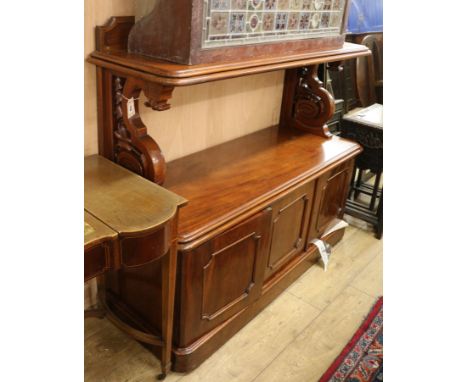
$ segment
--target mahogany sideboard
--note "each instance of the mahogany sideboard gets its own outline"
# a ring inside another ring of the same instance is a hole
[[[97,50],[87,60],[97,66],[99,146],[100,154],[187,199],[189,204],[180,211],[177,238],[178,255],[172,357],[174,371],[187,372],[197,367],[253,318],[318,259],[318,251],[311,241],[320,237],[333,245],[343,237],[344,229],[323,236],[342,217],[355,156],[361,152],[361,146],[351,141],[331,136],[326,123],[334,113],[334,101],[317,77],[317,66],[328,62],[331,69],[338,69],[342,61],[371,53],[363,46],[347,43],[340,48],[296,54],[288,54],[215,64],[181,65],[127,52],[127,38],[134,21],[133,17],[111,18],[108,25],[96,29]],[[173,161],[166,163],[161,149],[149,135],[139,113],[139,99],[142,91],[147,98],[146,106],[158,111],[170,109],[169,101],[175,87],[184,86],[282,69],[286,70],[280,124]],[[160,263],[156,261],[146,268],[111,271],[106,276],[106,294],[115,313],[134,326],[156,333],[161,331],[161,320],[157,313],[161,305]],[[159,357],[159,348],[149,347]]]

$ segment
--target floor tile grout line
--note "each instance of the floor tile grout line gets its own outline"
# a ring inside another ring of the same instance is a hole
[[[284,348],[278,353],[276,357],[274,357],[257,375],[249,382],[254,382],[274,361],[282,354],[283,354],[287,347],[291,344],[306,330],[312,325],[314,321],[318,319],[322,314],[325,309],[323,311],[319,311],[321,312],[301,331],[290,341],[286,344]]]
[[[276,357],[272,359],[272,361],[261,370],[250,382],[254,382],[278,357],[285,351],[288,346],[292,343],[306,330],[307,330],[310,325],[322,315],[325,310],[329,308],[329,307],[343,292],[347,287],[350,287],[369,297],[374,298],[376,297],[372,296],[360,290],[352,285],[351,284],[368,266],[379,254],[378,253],[372,257],[370,261],[369,261],[363,266],[361,271],[353,278],[349,281],[338,295],[332,300],[322,309],[320,309],[320,313],[296,336],[288,343]],[[314,306],[308,302],[288,291],[287,292],[291,295],[317,309],[319,308]]]
[[[277,356],[273,358],[271,362],[269,362],[267,366],[260,371],[250,382],[254,382],[278,357],[282,354],[283,354],[287,347],[291,344],[303,333],[321,316],[338,297],[341,296],[344,289],[343,290],[339,295],[338,295],[321,311],[320,312],[310,323],[289,342],[287,344]],[[357,290],[360,292],[362,291]],[[361,292],[364,294],[366,293]],[[348,284],[347,287],[349,286]],[[372,296],[367,296],[370,297]]]
[[[362,273],[379,254],[380,253],[378,253],[373,256],[369,262],[364,265],[359,273],[347,283],[343,289],[344,290],[347,286],[351,286],[352,282]],[[333,300],[324,306],[326,307],[320,308],[318,307],[305,300],[304,300],[300,297],[289,291],[289,289],[294,283],[286,290],[286,291],[297,298],[313,307],[317,309],[322,310],[326,309],[334,300]],[[299,279],[295,281],[295,282],[299,281]],[[341,244],[343,241],[339,243]],[[302,275],[301,278],[303,277]]]
[[[302,302],[307,304],[312,307],[320,311],[323,311],[328,305],[328,304],[324,307],[321,308],[316,306],[296,295],[288,291],[286,291],[289,295],[293,296]]]
[[[367,267],[378,255],[377,254],[371,258],[371,260],[364,265],[359,273],[347,283],[340,293],[323,308],[319,308],[306,301],[287,290],[285,292],[304,303],[318,310],[319,314],[306,326],[290,341],[286,343],[282,350],[249,382],[254,382],[280,355],[283,354],[287,347],[291,344],[319,318],[322,314],[343,292],[348,286],[367,296],[372,298],[376,298],[370,295],[351,285],[351,284]],[[358,232],[359,228],[357,228],[357,231],[353,233],[350,237],[352,237]],[[345,240],[343,240],[339,242],[340,245],[344,244]],[[182,376],[181,378],[173,382],[177,382],[185,376]],[[305,274],[301,276],[301,278],[306,275]],[[296,283],[299,279],[295,281]],[[348,241],[348,237],[346,241]]]
[[[315,307],[294,295],[290,293],[289,294],[286,290],[283,292],[286,292],[288,296],[293,298],[315,309],[318,313],[304,328],[304,329],[299,332],[292,340],[286,343],[281,351],[278,355],[281,354],[284,349],[296,339],[298,335],[299,335],[318,317],[319,317],[322,311],[319,309]],[[269,364],[263,368],[262,369],[259,374],[257,374],[254,378],[256,378],[260,373],[264,371],[265,369],[271,363],[267,363]],[[173,382],[178,382],[178,381],[186,376],[186,375],[183,375],[177,380]],[[264,311],[265,311],[271,307],[271,304],[266,307]],[[283,294],[281,294],[276,298],[278,299]],[[276,355],[272,360],[276,359]],[[187,374],[188,377],[191,373]],[[276,299],[272,302],[276,301]],[[241,330],[244,329],[243,327]],[[236,333],[237,334],[241,332]]]
[[[324,308],[320,308],[314,305],[309,302],[304,300],[292,293],[287,290],[283,291],[285,292],[290,296],[291,296],[300,301],[321,312],[323,309]]]
[[[350,285],[347,285],[340,294],[335,297],[310,323],[282,349],[283,350],[266,365],[250,382],[255,382],[260,375],[282,354],[283,354],[287,347],[291,344],[303,333],[326,311],[332,303],[336,301],[339,296],[340,298],[345,288],[350,287],[361,293],[366,296],[372,298],[375,296],[371,296],[366,293],[359,290],[359,289],[355,288]]]
[[[359,288],[358,288],[353,285],[349,285],[349,287],[350,287],[372,298],[378,299],[376,298],[380,297],[376,295],[372,295],[364,291]]]
[[[378,256],[383,256],[382,249],[377,249],[368,262],[361,266],[356,275],[346,282],[337,295],[321,308],[289,291],[289,287],[283,291],[288,292],[286,297],[290,298],[293,297],[296,301],[298,300],[317,311],[318,314],[299,331],[291,340],[286,342],[279,350],[279,353],[270,360],[254,377],[247,380],[251,382],[258,381],[259,377],[276,361],[277,361],[279,357],[287,351],[288,347],[292,345],[295,341],[309,329],[311,325],[317,322],[317,320],[339,298],[348,287],[352,290],[364,296],[375,299],[377,297],[368,293],[353,285],[352,285],[363,273]],[[338,245],[334,248],[340,249],[355,238],[359,231],[366,231],[354,226],[356,230],[345,240],[340,241]],[[190,373],[186,374],[173,375],[174,381],[175,382],[183,381],[186,376],[190,379]],[[358,250],[353,253],[359,255],[362,251]],[[93,337],[101,331],[99,330],[90,336]],[[301,279],[298,278],[292,285]],[[267,309],[272,305],[270,304],[266,307]],[[312,271],[312,267],[308,270]],[[317,264],[312,265],[317,267]]]
[[[286,292],[294,296],[300,300],[321,311],[327,308],[330,303],[326,304],[325,307],[320,308],[314,305],[291,292],[289,290],[292,286],[302,278],[305,277],[307,272],[311,271],[316,264],[318,264],[318,260],[317,262],[313,264],[311,268],[293,283],[287,288]],[[362,230],[356,227],[352,227],[356,230],[350,234],[346,239],[340,240],[334,248],[335,252],[337,250],[353,237],[359,233],[357,232],[362,231]]]
[[[376,253],[368,263],[362,268],[361,272],[360,272],[353,278],[352,278],[348,284],[349,286],[353,286],[354,287],[352,284],[357,278],[359,276],[364,272],[371,263],[373,261],[378,257],[376,256],[383,256],[383,253],[380,253],[380,251]],[[357,289],[356,287],[355,289]]]

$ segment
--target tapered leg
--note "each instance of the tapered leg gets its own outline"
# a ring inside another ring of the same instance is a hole
[[[172,340],[174,304],[176,274],[177,252],[176,241],[173,241],[169,254],[164,260],[162,270],[162,339],[164,343],[161,354],[161,368],[162,372],[158,377],[159,380],[163,380],[170,370],[171,364]]]

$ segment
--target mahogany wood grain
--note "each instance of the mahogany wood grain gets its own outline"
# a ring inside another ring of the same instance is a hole
[[[263,274],[266,264],[269,240],[269,230],[271,214],[269,209],[255,215],[246,221],[229,230],[191,251],[179,252],[180,259],[179,280],[178,311],[183,312],[176,322],[179,327],[177,343],[180,347],[190,346],[193,341],[215,328],[260,297],[263,283]]]
[[[282,109],[281,114],[280,121],[282,128],[296,128],[326,138],[331,138],[332,135],[329,130],[327,123],[333,115],[335,110],[335,102],[332,95],[323,86],[323,84],[318,77],[318,64],[297,69],[293,68],[286,71],[283,95]]]
[[[195,368],[251,319],[318,258],[317,250],[307,243],[312,239],[321,237],[326,229],[341,216],[348,183],[344,181],[355,157],[362,148],[353,142],[330,136],[326,127],[326,121],[332,109],[332,98],[317,79],[316,64],[369,55],[367,47],[347,43],[342,46],[318,45],[323,50],[298,53],[286,50],[267,57],[243,58],[236,61],[187,66],[128,53],[122,48],[130,20],[119,22],[115,19],[100,36],[104,42],[88,60],[98,66],[100,103],[101,139],[114,141],[102,143],[102,148],[111,158],[154,182],[162,183],[166,174],[164,186],[189,201],[188,206],[180,211],[178,230],[171,222],[170,246],[157,246],[149,237],[132,246],[131,250],[151,250],[154,256],[139,258],[146,266],[136,267],[129,259],[123,268],[109,275],[106,285],[109,296],[115,296],[115,313],[154,335],[160,333],[166,344],[174,334],[174,370],[185,372]],[[148,98],[147,106],[160,111],[168,109],[173,87],[190,85],[272,71],[287,69],[297,77],[287,76],[283,102],[281,129],[275,126],[168,163],[166,168],[158,145],[148,134],[139,116],[139,104],[135,103],[135,111],[129,114],[131,104],[143,91]],[[176,248],[178,252],[174,326],[161,315],[170,311],[171,303],[169,297],[174,288]],[[163,367],[168,368],[168,349],[161,351],[149,344],[151,350],[162,357]],[[333,243],[344,235],[341,230],[325,238]],[[127,208],[121,205],[117,215]],[[160,256],[169,247],[168,256]]]
[[[320,236],[325,230],[339,219],[343,218],[345,203],[353,169],[354,161],[348,161],[336,167],[331,171],[321,176],[317,181],[317,189],[314,202],[314,209],[311,215],[311,221],[309,227],[308,240],[307,238],[309,248],[312,245],[310,241]]]
[[[231,62],[192,65],[181,65],[146,57],[140,54],[131,54],[123,49],[129,25],[133,22],[131,18],[113,18],[108,25],[98,28],[98,49],[88,60],[100,68],[98,72],[99,124],[100,153],[110,159],[158,184],[165,182],[166,165],[159,145],[147,134],[147,130],[140,117],[138,99],[142,90],[149,100],[144,104],[155,110],[162,111],[170,108],[169,101],[175,86],[184,86],[291,68],[304,68],[305,73],[311,73],[303,77],[295,91],[287,93],[289,100],[283,100],[283,104],[291,106],[289,111],[293,114],[282,120],[282,127],[287,122],[288,126],[306,130],[311,133],[325,137],[330,137],[326,122],[333,111],[334,103],[332,97],[321,85],[316,76],[316,65],[320,63],[338,61],[370,54],[366,47],[347,43],[332,47],[319,45],[320,49],[297,54],[286,49],[282,51],[275,52],[274,57],[259,57],[255,55]],[[135,110],[129,115],[129,109]]]
[[[318,251],[314,245],[300,256],[296,257],[271,278],[263,287],[261,297],[243,309],[203,336],[199,338],[188,347],[180,347],[175,344],[173,350],[173,370],[179,372],[189,372],[197,367],[257,315],[261,311],[285,290],[317,261],[319,257]],[[344,234],[344,229],[341,229],[323,238],[333,246],[340,241]],[[177,325],[177,316],[175,320]]]
[[[272,205],[272,215],[270,247],[267,264],[264,277],[266,279],[269,277],[294,256],[300,255],[304,251],[307,232],[307,228],[313,197],[315,190],[315,181],[306,183]]]
[[[184,86],[261,73],[291,68],[306,66],[328,62],[341,61],[361,56],[366,56],[371,53],[368,48],[357,44],[345,43],[342,48],[324,51],[295,54],[279,54],[272,58],[251,58],[241,61],[219,64],[220,63],[192,65],[181,65],[129,53],[125,51],[93,52],[88,59],[89,62],[101,67],[120,72],[127,75],[168,86]]]
[[[271,127],[168,163],[168,170],[165,187],[190,201],[187,207],[181,210],[179,232],[179,243],[183,244],[191,242],[207,234],[221,224],[235,223],[237,218],[254,209],[258,210],[265,207],[264,202],[301,181],[311,177],[318,177],[330,168],[350,159],[361,151],[360,146],[351,141],[338,138],[327,139],[310,134]]]
[[[102,51],[123,50],[127,50],[127,44],[128,36],[135,22],[135,16],[124,16],[122,17],[112,17],[105,26],[97,26],[95,36],[96,40],[95,42],[97,50]]]
[[[180,229],[174,325],[174,345],[173,358],[175,370],[186,372],[199,365],[270,300],[269,290],[278,291],[276,284],[282,284],[284,279],[291,280],[289,273],[298,277],[296,268],[304,270],[317,259],[316,248],[307,244],[311,239],[321,237],[324,231],[341,216],[348,183],[341,184],[341,180],[352,165],[354,156],[362,150],[357,144],[339,138],[327,139],[296,131],[283,130],[273,127],[170,163],[169,179],[174,176],[171,189],[185,190],[190,203],[181,211],[180,226],[197,228],[202,222],[213,230],[184,243]],[[156,334],[162,324],[159,313],[160,278],[161,266],[156,260],[152,266],[138,269],[123,269],[109,279],[109,287],[118,297],[120,302],[136,321]],[[161,351],[150,347],[159,356]],[[190,214],[183,214],[185,208]],[[303,262],[310,258],[308,265]]]

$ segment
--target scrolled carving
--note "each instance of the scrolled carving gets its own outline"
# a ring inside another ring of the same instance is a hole
[[[123,79],[119,77],[114,77],[114,117],[115,121],[114,135],[115,139],[114,150],[114,158],[116,162],[134,172],[156,183],[161,184],[164,182],[166,167],[165,159],[157,143],[147,134],[147,130],[140,117],[138,100],[142,90],[146,88],[146,82],[132,78]]]
[[[333,115],[335,108],[334,100],[330,93],[323,87],[323,83],[318,79],[317,72],[317,65],[313,65],[315,66],[302,68],[300,71],[298,85],[296,92],[294,109],[293,114],[297,127],[304,130],[313,130],[315,134],[327,137],[331,136],[326,123]]]
[[[335,103],[333,97],[323,86],[317,75],[318,65],[306,67],[298,69],[289,69],[286,74],[283,95],[283,99],[281,119],[281,124],[283,128],[297,128],[327,138],[332,136],[328,129],[327,122],[332,117],[335,110]]]

